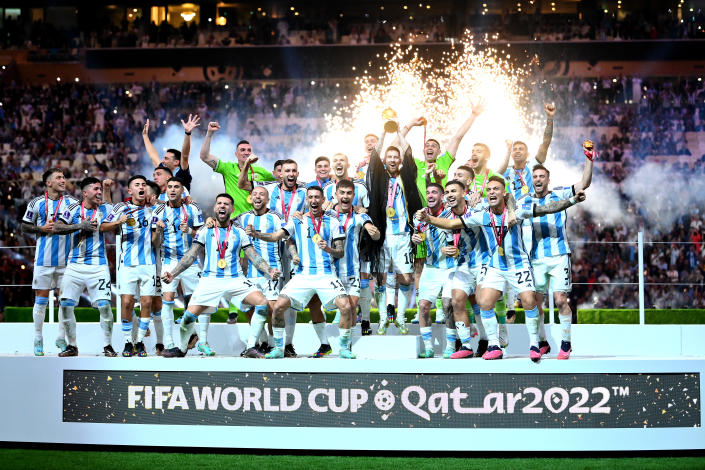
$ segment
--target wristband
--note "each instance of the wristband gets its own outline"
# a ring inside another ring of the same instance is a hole
[[[186,132],[185,130],[185,135],[186,135],[190,136],[191,134],[191,132]]]
[[[571,205],[571,206],[577,204],[577,201],[575,196],[574,196],[570,198],[569,201]]]

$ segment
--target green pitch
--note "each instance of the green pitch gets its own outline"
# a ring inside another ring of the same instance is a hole
[[[705,457],[570,458],[462,458],[380,457],[302,456],[281,455],[219,454],[191,454],[144,452],[64,451],[50,450],[0,449],[0,460],[3,469],[54,469],[89,468],[94,469],[113,468],[123,470],[153,468],[182,468],[233,469],[242,468],[269,469],[304,469],[329,468],[339,470],[410,468],[415,470],[428,469],[438,470],[439,468],[496,470],[520,469],[524,470],[569,469],[632,469],[639,470],[656,469],[660,470],[671,469],[685,470],[705,468]]]

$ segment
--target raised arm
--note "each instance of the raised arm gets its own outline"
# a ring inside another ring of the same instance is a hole
[[[257,157],[252,155],[246,159],[245,166],[238,176],[238,188],[244,190],[248,191],[252,191],[254,183],[248,179],[248,175],[253,161],[256,161]]]
[[[199,257],[205,253],[204,245],[196,242],[192,244],[192,246],[190,250],[186,252],[175,268],[170,272],[164,272],[162,276],[163,282],[169,283],[177,276],[192,265]]]
[[[150,123],[149,119],[147,119],[143,128],[142,135],[145,148],[153,166],[156,167],[161,163],[158,152],[157,151],[151,142],[148,135]]]
[[[214,170],[217,167],[218,161],[217,157],[209,153],[210,149],[211,141],[214,133],[221,129],[217,122],[210,122],[201,148],[200,155],[200,159]]]
[[[535,217],[539,217],[545,215],[562,211],[576,204],[585,200],[585,195],[584,191],[578,191],[576,195],[568,199],[558,201],[554,201],[542,206],[534,206],[533,215]]]
[[[384,139],[386,135],[386,130],[383,129],[381,135],[379,136],[378,143],[376,148],[376,152],[379,157],[379,158],[383,158],[381,156],[384,143]]]
[[[462,140],[473,124],[476,119],[485,109],[484,101],[480,100],[476,105],[474,105],[470,116],[466,120],[460,127],[455,134],[450,140],[445,150],[455,159],[457,151]]]
[[[576,192],[587,189],[591,183],[593,172],[594,163],[593,161],[596,156],[596,153],[594,149],[589,150],[584,150],[586,156],[584,168],[581,180],[573,185],[574,191]],[[591,158],[588,154],[593,156]]]
[[[506,171],[508,167],[511,154],[511,151],[513,147],[513,142],[510,140],[506,140],[507,150],[506,155],[505,153],[504,159],[497,171],[500,175],[503,175]]]
[[[427,121],[425,117],[421,116],[413,119],[406,125],[400,128],[399,132],[404,139],[412,127],[421,126],[426,125]]]
[[[551,104],[547,104],[544,106],[544,110],[547,116],[547,120],[545,128],[542,142],[537,152],[536,159],[539,163],[543,164],[546,159],[548,149],[550,145],[552,139],[553,129],[553,122],[556,110],[555,105]]]
[[[113,180],[109,179],[102,180],[102,186],[103,202],[110,204],[112,204],[113,200],[112,195],[112,188],[114,184]]]
[[[281,274],[279,270],[271,268],[267,262],[257,252],[251,244],[244,251],[245,255],[255,267],[259,271],[265,275],[268,279],[278,279]]]
[[[182,144],[181,159],[180,164],[181,168],[185,170],[189,168],[189,161],[191,145],[191,135],[194,128],[200,125],[200,119],[197,115],[193,115],[189,114],[189,117],[187,121],[181,120],[182,125],[184,128],[185,135],[184,136],[184,140]]]

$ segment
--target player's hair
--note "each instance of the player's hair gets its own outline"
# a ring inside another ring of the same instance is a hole
[[[167,180],[167,184],[170,182],[176,182],[180,184],[182,186],[184,186],[184,183],[182,179],[178,177],[173,177],[173,176]]]
[[[153,181],[147,181],[147,185],[155,196],[156,194],[157,196],[161,194],[161,189],[158,185],[158,184]]]
[[[433,138],[430,138],[426,140],[426,143],[430,142],[434,142],[438,145],[439,149],[441,145],[440,145],[439,141]]]
[[[49,178],[55,173],[60,173],[64,174],[64,173],[63,169],[56,167],[47,170],[43,173],[42,178],[42,180],[46,186],[47,183]]]
[[[352,181],[344,179],[337,182],[336,186],[336,190],[341,189],[350,189],[354,190],[354,184]]]
[[[541,170],[545,171],[548,177],[550,177],[550,172],[544,165],[540,164],[536,164],[532,169],[532,173],[537,170]]]
[[[446,183],[446,188],[451,185],[457,185],[461,187],[463,191],[463,192],[467,190],[467,188],[465,184],[462,181],[458,180],[451,180]]]
[[[236,150],[240,145],[244,144],[251,145],[249,141],[242,139],[244,140],[240,140],[236,145]]]
[[[154,169],[155,173],[158,170],[163,170],[167,172],[170,176],[173,176],[173,174],[172,170],[165,166],[161,164]]]
[[[466,165],[462,165],[458,167],[457,170],[462,170],[470,173],[474,179],[475,174],[474,170],[470,167]]]
[[[399,147],[392,145],[391,145],[387,147],[384,152],[384,158],[386,158],[386,154],[391,150],[396,151],[401,157],[402,155],[401,150]]]
[[[280,159],[275,161],[272,168],[274,169],[278,166],[282,166],[285,161]]]
[[[166,150],[166,153],[170,153],[174,154],[175,158],[180,162],[181,156],[181,151],[171,148]]]
[[[428,190],[428,189],[433,187],[437,188],[442,194],[444,191],[444,190],[443,186],[437,183],[430,183],[426,185],[426,189]]]
[[[297,166],[298,169],[298,164],[295,160],[291,159],[284,159],[286,160],[282,160],[282,166],[288,164],[293,164]]]
[[[491,154],[489,146],[483,143],[477,143],[473,145],[476,146],[478,146],[484,148],[488,154],[489,155]]]
[[[517,144],[520,144],[524,146],[524,147],[528,149],[528,147],[526,143],[522,141],[515,141],[512,143],[512,147],[513,146]]]
[[[323,190],[320,186],[316,185],[312,185],[307,188],[307,193],[312,190],[315,191],[317,191],[321,193],[322,196],[324,194],[323,191]]]
[[[234,200],[232,196],[230,194],[226,193],[221,193],[217,195],[215,199],[217,202],[217,199],[222,197],[226,198],[230,200],[231,204],[234,204]]]
[[[367,139],[369,137],[373,137],[378,140],[379,140],[379,137],[375,134],[369,133],[364,136],[363,140]]]
[[[90,176],[85,178],[81,181],[79,187],[80,185],[81,190],[84,190],[87,186],[95,184],[100,184],[101,182],[100,180],[94,177]]]
[[[134,180],[141,179],[146,183],[148,181],[146,177],[142,175],[138,174],[139,175],[134,175],[129,178],[127,184],[128,188],[130,185]]]
[[[502,186],[504,188],[506,184],[505,179],[502,177],[498,175],[493,175],[488,179],[488,183],[494,181],[499,182]]]
[[[321,156],[317,157],[314,163],[314,165],[317,165],[319,162],[324,161],[328,162],[330,165],[330,160],[328,157],[324,156]]]
[[[347,162],[348,160],[348,156],[345,154],[341,152],[336,152],[338,153],[333,154],[333,157],[340,156],[344,157],[346,160]]]

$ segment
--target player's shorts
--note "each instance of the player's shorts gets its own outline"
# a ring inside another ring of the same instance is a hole
[[[455,268],[449,275],[448,282],[451,290],[460,290],[469,296],[474,293],[477,285],[477,269],[466,263],[463,263]]]
[[[434,305],[439,294],[443,291],[445,284],[450,284],[448,281],[450,274],[454,271],[451,269],[444,269],[428,265],[425,264],[420,278],[418,299],[430,302]]]
[[[385,272],[393,272],[397,274],[410,274],[414,272],[414,268],[411,253],[411,242],[409,233],[387,235],[384,244],[384,264]]]
[[[252,306],[244,303],[244,299],[250,294],[254,292],[259,292],[257,286],[250,280],[246,278],[217,278],[210,276],[206,277],[201,277],[191,298],[189,305],[196,305],[214,308],[218,308],[221,298],[233,304],[242,311],[248,311]]]
[[[532,265],[534,273],[536,285],[536,292],[544,294],[546,293],[550,282],[553,291],[569,293],[572,289],[572,276],[570,256],[568,254],[548,257],[532,260]]]
[[[120,295],[131,295],[136,298],[142,296],[157,296],[157,287],[161,285],[161,280],[159,279],[155,265],[147,265],[129,266],[121,265],[118,278],[118,291]]]
[[[340,296],[344,296],[348,295],[342,282],[335,276],[331,274],[314,275],[306,274],[297,274],[283,288],[280,295],[290,298],[292,309],[302,311],[314,295],[318,295],[323,308],[330,311],[335,309],[335,299]]]
[[[95,304],[99,300],[111,300],[111,280],[109,270],[107,265],[96,265],[76,264],[72,263],[67,266],[62,280],[60,294],[60,299],[69,299],[78,302],[85,289],[92,304]]]
[[[278,298],[284,282],[282,278],[275,280],[271,280],[264,277],[259,277],[255,278],[249,278],[263,294],[268,301],[276,301]]]
[[[505,271],[495,268],[487,266],[482,281],[482,288],[490,288],[504,293],[505,281],[509,287],[519,294],[526,291],[535,292],[535,286],[533,272],[530,266],[520,269],[513,269]]]
[[[33,270],[32,289],[37,290],[50,290],[61,286],[63,276],[66,268],[65,267],[61,267],[39,266],[35,265]]]
[[[171,283],[163,283],[161,289],[163,293],[175,293],[180,283],[181,283],[183,294],[187,296],[191,295],[194,291],[199,281],[201,271],[198,265],[194,264],[185,270],[173,279]],[[177,265],[169,264],[162,265],[161,273],[174,271],[173,270]]]
[[[360,276],[344,276],[339,278],[346,290],[349,296],[360,297]]]

